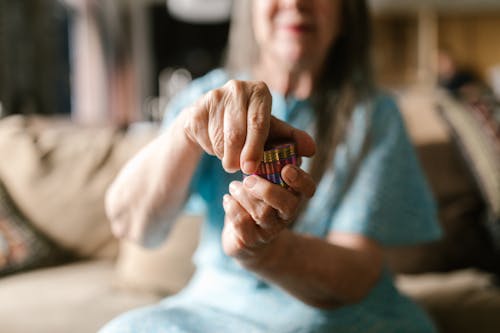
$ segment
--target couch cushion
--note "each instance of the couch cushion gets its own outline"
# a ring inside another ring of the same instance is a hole
[[[157,133],[151,132],[141,135],[127,135],[115,128],[103,127],[99,128],[78,126],[64,119],[34,117],[12,116],[0,121],[0,177],[18,207],[36,228],[60,245],[84,257],[94,256],[109,257],[116,255],[117,244],[114,240],[104,210],[104,196],[106,189],[126,160]]]
[[[153,303],[160,299],[156,296],[145,293],[137,293],[114,290],[110,283],[114,267],[112,262],[95,260],[47,269],[37,270],[0,279],[0,326],[2,332],[17,333],[80,333],[96,332],[100,327],[119,314],[130,309]]]

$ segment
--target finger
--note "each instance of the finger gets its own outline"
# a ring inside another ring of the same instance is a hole
[[[290,140],[294,142],[297,146],[297,154],[301,156],[305,156],[309,157],[314,155],[316,150],[316,145],[313,139],[307,132],[297,129],[273,116],[271,116],[270,123],[269,135],[269,139],[277,139]]]
[[[287,185],[295,191],[302,194],[308,198],[310,198],[314,195],[316,188],[315,182],[310,175],[301,169],[293,165],[286,165],[281,171],[281,176]]]
[[[224,156],[222,162],[224,169],[229,172],[235,172],[240,169],[240,157],[243,146],[245,142],[247,128],[247,119],[246,115],[247,105],[247,97],[243,83],[240,81],[230,80],[224,87],[229,90],[229,101],[226,99],[226,107],[224,113]]]
[[[257,176],[253,175],[246,178],[244,181],[245,188],[253,195],[278,211],[278,215],[282,220],[287,221],[293,218],[297,210],[300,200],[299,196],[288,190]]]
[[[233,181],[229,187],[230,193],[234,199],[236,199],[241,206],[248,212],[257,225],[265,229],[274,230],[283,228],[283,221],[278,220],[277,212],[274,208],[261,200],[253,196],[250,192],[246,190],[241,182]]]
[[[231,195],[225,195],[223,198],[223,205],[226,215],[225,221],[230,224],[230,228],[232,228],[237,241],[241,244],[238,244],[243,247],[247,247],[251,248],[256,246],[261,243],[260,236],[256,231],[257,227],[248,213]]]
[[[272,98],[268,88],[263,82],[261,82],[254,85],[250,94],[247,117],[247,134],[245,143],[241,154],[241,158],[240,162],[242,171],[247,174],[251,174],[256,172],[262,158],[265,144],[269,131],[272,102]]]
[[[230,201],[231,199],[229,195],[225,195],[223,198],[223,205],[226,215],[225,213],[224,225],[221,237],[222,237],[222,246],[224,251],[228,256],[235,257],[250,256],[251,252],[246,246],[243,241],[239,237],[238,233],[235,229],[233,222],[234,220],[232,212],[231,202]]]
[[[224,110],[224,102],[223,104],[224,93],[218,88],[207,93],[202,99],[201,106],[206,110],[208,118],[207,126],[210,143],[214,154],[221,160],[223,159],[224,151],[224,137],[223,132]]]
[[[197,142],[204,151],[211,155],[215,155],[214,154],[208,132],[208,114],[204,108],[195,106],[184,109],[188,116],[184,128],[186,134],[193,142]]]

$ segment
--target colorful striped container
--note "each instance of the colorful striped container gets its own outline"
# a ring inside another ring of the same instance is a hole
[[[282,143],[267,146],[261,163],[256,173],[255,174],[285,188],[288,188],[288,186],[281,177],[281,171],[284,166],[288,164],[297,165],[297,158],[295,144],[291,143]],[[243,175],[246,177],[249,175]]]

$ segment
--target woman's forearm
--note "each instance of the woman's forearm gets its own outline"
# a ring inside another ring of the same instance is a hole
[[[121,238],[126,238],[147,246],[156,246],[165,238],[172,222],[185,200],[192,176],[201,156],[202,149],[185,135],[184,127],[186,112],[182,112],[169,128],[135,155],[120,172],[108,190],[106,197],[106,211],[110,220],[114,234]]]
[[[289,230],[284,230],[267,250],[264,260],[243,265],[270,282],[276,284],[305,303],[320,308],[333,308],[359,301],[372,289],[381,274],[382,264],[382,254],[376,249],[372,251],[363,251],[333,244],[325,240],[310,236],[295,233]]]

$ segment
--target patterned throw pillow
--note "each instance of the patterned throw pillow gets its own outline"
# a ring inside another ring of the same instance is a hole
[[[67,256],[58,248],[42,235],[32,228],[29,223],[22,215],[15,206],[2,184],[0,182],[0,277],[17,272],[24,271],[35,268],[60,263],[65,260]]]
[[[472,173],[487,206],[487,227],[496,250],[500,253],[500,103],[489,98],[480,99],[473,103],[460,102],[444,93],[439,96],[440,113],[447,124],[459,147],[461,154]]]

